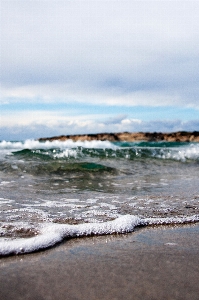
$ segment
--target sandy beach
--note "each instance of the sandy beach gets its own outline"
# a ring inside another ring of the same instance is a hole
[[[173,227],[167,226],[152,228],[139,228],[133,233],[121,235],[103,236],[83,238],[69,240],[51,249],[32,254],[0,258],[0,300],[23,299],[70,299],[165,299],[198,299],[199,291],[198,279],[199,275],[199,224]]]

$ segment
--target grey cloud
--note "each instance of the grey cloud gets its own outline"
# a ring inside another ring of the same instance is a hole
[[[198,29],[199,23],[198,19],[199,5],[196,1],[189,2],[173,1],[129,1],[2,1],[1,34],[1,65],[2,71],[0,75],[2,84],[8,90],[14,87],[26,86],[31,89],[33,85],[41,86],[45,84],[52,86],[57,84],[59,88],[54,87],[54,97],[57,101],[60,95],[60,85],[68,102],[67,93],[79,92],[77,96],[95,94],[99,97],[93,98],[93,102],[100,102],[100,97],[124,95],[139,91],[146,92],[145,96],[147,99],[147,93],[152,92],[165,95],[176,96],[175,105],[187,105],[198,106],[198,86],[199,76],[197,68],[198,62],[199,42]],[[159,105],[158,100],[154,102],[149,98],[148,105]],[[132,97],[127,103],[133,105],[134,101]],[[45,98],[46,92],[44,91],[41,97]],[[87,101],[85,96],[83,101]],[[169,104],[173,104],[171,99]]]

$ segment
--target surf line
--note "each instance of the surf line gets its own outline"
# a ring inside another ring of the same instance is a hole
[[[0,243],[0,256],[4,256],[20,254],[29,253],[49,248],[53,246],[67,238],[80,237],[86,236],[101,235],[105,235],[117,233],[128,233],[133,231],[135,227],[139,226],[156,225],[182,224],[199,222],[199,215],[188,216],[184,217],[158,218],[141,218],[137,216],[131,215],[125,215],[121,216],[114,220],[101,223],[87,223],[75,225],[50,223],[42,225],[38,235],[34,237],[28,238],[18,238],[14,240],[9,239],[3,239]]]

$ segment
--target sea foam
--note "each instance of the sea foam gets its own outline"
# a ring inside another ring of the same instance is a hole
[[[80,147],[89,148],[99,148],[103,149],[106,148],[115,149],[118,147],[112,143],[108,141],[92,140],[94,141],[74,141],[70,140],[62,141],[57,140],[53,141],[49,141],[41,142],[37,140],[33,140],[29,139],[28,140],[16,142],[6,141],[1,141],[0,144],[0,149],[20,150],[23,149],[45,149],[58,148],[63,149]]]
[[[28,238],[20,238],[14,240],[8,239],[3,239],[0,243],[0,255],[2,256],[14,254],[19,254],[28,253],[51,247],[67,238],[79,237],[95,235],[106,235],[116,233],[125,233],[132,232],[136,226],[152,225],[171,224],[178,224],[198,222],[199,220],[199,215],[189,216],[191,217],[163,218],[141,218],[137,216],[129,215],[124,215],[112,221],[101,223],[87,223],[75,225],[61,224],[54,224],[50,223],[42,225],[37,236]]]

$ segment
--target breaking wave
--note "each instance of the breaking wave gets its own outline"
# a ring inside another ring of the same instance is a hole
[[[199,143],[193,143],[159,142],[140,142],[132,143],[122,142],[112,143],[108,141],[80,141],[74,142],[71,140],[63,141],[52,141],[41,142],[34,140],[27,140],[23,142],[8,142],[4,141],[0,142],[0,151],[5,155],[15,155],[29,159],[34,157],[45,160],[50,159],[57,159],[62,160],[71,159],[75,160],[85,158],[95,157],[101,159],[105,158],[114,159],[121,158],[133,160],[138,159],[152,158],[166,160],[175,160],[184,162],[189,161],[199,161]]]

